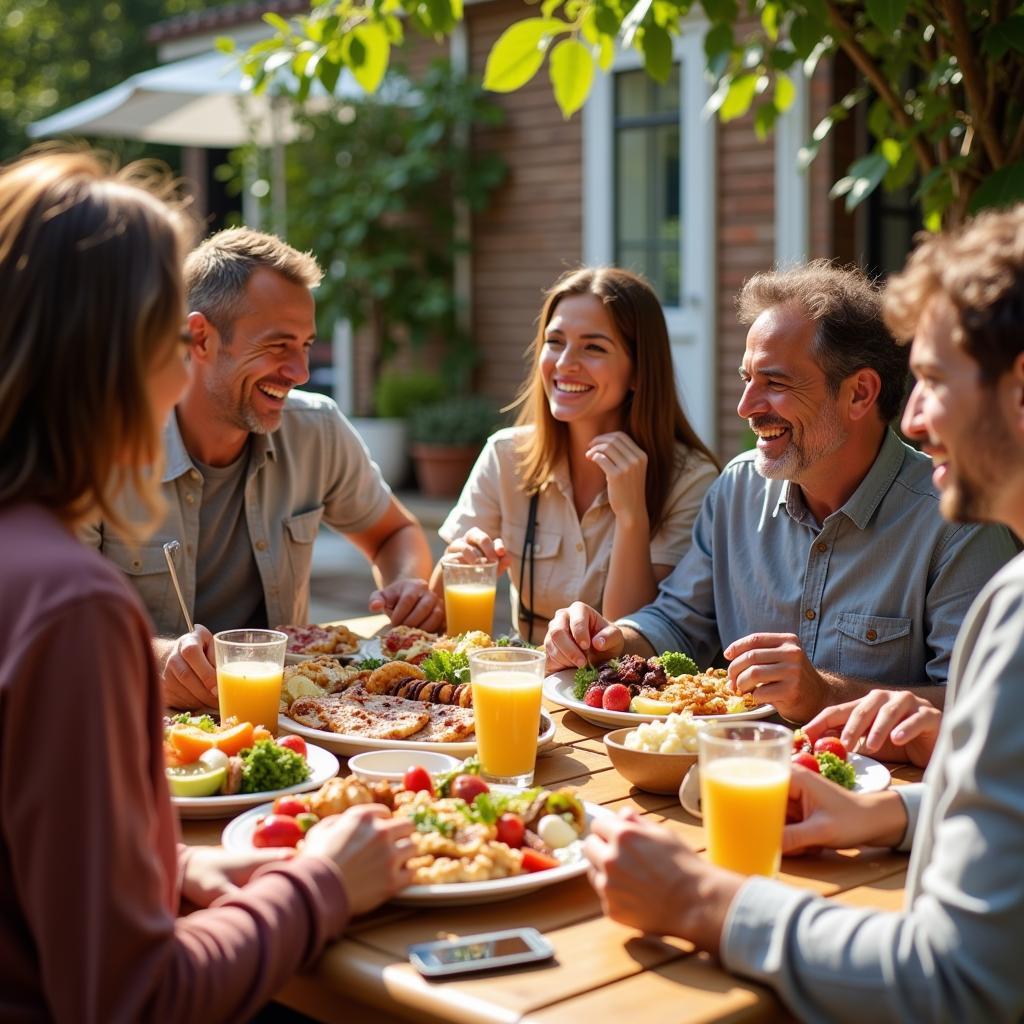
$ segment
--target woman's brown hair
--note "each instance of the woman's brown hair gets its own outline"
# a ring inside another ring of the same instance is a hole
[[[22,501],[40,503],[71,525],[96,514],[132,538],[149,524],[121,522],[110,501],[123,483],[136,487],[155,521],[162,509],[159,493],[160,428],[149,406],[146,386],[149,370],[171,356],[171,347],[177,345],[185,309],[181,270],[186,241],[186,221],[153,193],[158,186],[168,193],[165,175],[159,183],[153,166],[135,165],[113,175],[90,153],[43,149],[32,152],[0,170],[0,443],[0,506]]]
[[[548,292],[539,317],[537,333],[527,352],[532,369],[513,405],[519,406],[516,424],[532,426],[520,445],[520,474],[527,493],[540,489],[568,448],[568,428],[552,416],[538,367],[547,328],[560,301],[567,296],[593,294],[606,306],[625,344],[635,370],[635,389],[627,401],[624,430],[648,456],[645,493],[651,535],[659,529],[673,482],[685,463],[676,452],[676,442],[704,456],[720,469],[719,462],[690,425],[677,397],[667,326],[662,308],[650,285],[642,277],[617,267],[580,268],[563,274]]]

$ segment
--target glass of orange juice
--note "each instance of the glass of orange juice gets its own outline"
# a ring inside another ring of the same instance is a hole
[[[706,724],[698,734],[701,805],[709,858],[713,864],[748,875],[774,876],[779,870],[789,784],[793,732],[784,726],[772,724],[718,722]]]
[[[218,632],[214,637],[220,717],[222,721],[230,717],[261,725],[276,735],[286,647],[288,638],[286,634],[275,630],[257,629],[241,629]]]
[[[470,669],[478,756],[483,777],[489,782],[524,787],[532,785],[536,759],[545,658],[544,651],[510,647],[477,649],[468,654]]]
[[[447,633],[452,636],[476,630],[490,634],[493,627],[494,609],[497,578],[497,561],[464,563],[447,558],[442,560]]]

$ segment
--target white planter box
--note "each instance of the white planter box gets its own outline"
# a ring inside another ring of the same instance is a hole
[[[399,418],[349,417],[350,421],[365,442],[373,460],[378,466],[386,482],[394,489],[404,486],[408,478],[410,468],[407,435],[406,420]]]

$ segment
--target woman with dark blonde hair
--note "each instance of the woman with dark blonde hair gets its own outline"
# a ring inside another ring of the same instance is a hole
[[[677,397],[667,327],[657,296],[643,278],[618,268],[583,268],[564,274],[547,294],[529,356],[533,368],[515,403],[520,407],[516,426],[496,432],[488,441],[458,501],[439,532],[448,545],[445,557],[465,561],[498,560],[500,571],[510,570],[514,620],[522,637],[537,642],[543,638],[550,614],[575,600],[592,600],[609,618],[624,616],[654,599],[658,585],[685,553],[702,496],[718,473],[719,463],[690,426]]]
[[[294,971],[341,931],[349,915],[372,908],[407,880],[408,826],[380,816],[384,809],[367,806],[314,827],[299,854],[276,850],[237,855],[219,849],[181,848],[164,775],[159,678],[150,648],[150,624],[138,599],[113,564],[75,540],[74,527],[96,511],[112,518],[111,498],[126,481],[145,494],[154,520],[161,510],[156,462],[162,424],[188,381],[181,327],[185,311],[181,273],[184,221],[129,173],[110,177],[89,154],[46,151],[0,170],[0,541],[0,1020],[149,1021],[248,1019]],[[180,902],[206,908],[178,920]],[[121,523],[139,538],[145,525]]]

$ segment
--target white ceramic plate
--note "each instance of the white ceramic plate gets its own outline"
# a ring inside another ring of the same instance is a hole
[[[456,742],[444,742],[418,741],[413,738],[403,740],[389,739],[374,739],[314,729],[300,724],[282,714],[279,718],[278,725],[279,732],[293,733],[343,756],[370,750],[383,750],[399,748],[445,753],[462,759],[476,752],[476,737]],[[549,715],[542,708],[541,715],[542,731],[538,738],[538,751],[553,743],[555,732],[555,724]]]
[[[587,862],[580,851],[579,860],[547,870],[483,882],[408,886],[392,899],[393,903],[407,905],[459,906],[494,902],[516,898],[537,890],[584,874],[587,869]],[[265,804],[250,810],[229,822],[221,836],[222,845],[227,849],[247,851],[252,849],[251,840],[258,818],[271,812],[272,804]],[[595,817],[614,813],[598,805],[584,802],[588,823]],[[493,790],[500,791],[507,787],[494,786]]]
[[[848,755],[848,759],[855,769],[856,780],[853,792],[877,792],[888,788],[891,782],[891,773],[882,763],[864,755],[853,753]],[[700,795],[699,766],[695,765],[684,779],[679,791],[680,803],[684,809],[696,818],[700,818]]]
[[[643,722],[663,720],[666,715],[647,715],[630,712],[609,711],[602,708],[593,708],[573,696],[574,669],[565,669],[545,677],[543,693],[546,698],[559,705],[576,713],[586,720],[599,726],[613,727],[634,726]],[[765,718],[775,713],[775,708],[768,703],[753,710],[721,715],[693,716],[697,721],[735,721]]]
[[[275,798],[282,795],[314,790],[338,773],[339,765],[337,757],[329,751],[318,746],[307,744],[307,761],[311,769],[311,776],[305,782],[270,793],[235,794],[230,796],[216,795],[205,797],[171,797],[180,817],[184,819],[202,819],[226,817],[265,802],[269,794]]]

